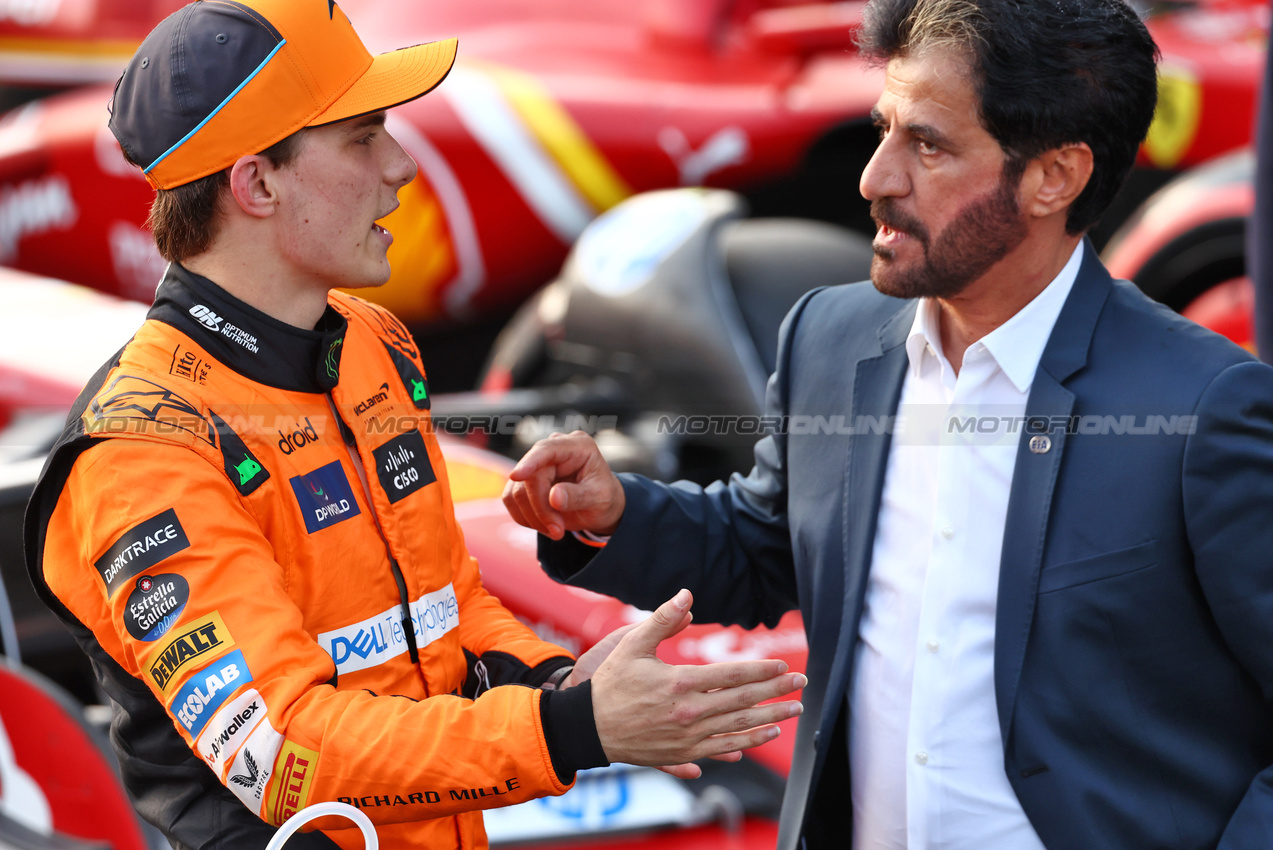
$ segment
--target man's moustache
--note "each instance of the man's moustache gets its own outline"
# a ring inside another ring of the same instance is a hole
[[[916,219],[897,210],[890,199],[877,199],[871,203],[870,215],[877,225],[886,226],[893,230],[906,233],[916,238],[923,244],[927,244],[928,236],[926,228]]]

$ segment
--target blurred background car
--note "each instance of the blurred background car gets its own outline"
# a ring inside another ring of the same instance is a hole
[[[571,245],[596,216],[636,193],[679,186],[706,186],[739,191],[753,217],[794,216],[830,222],[869,236],[874,231],[857,180],[877,141],[868,113],[882,86],[882,71],[859,57],[853,43],[864,3],[797,0],[637,0],[627,3],[590,3],[583,0],[466,0],[421,4],[395,0],[346,0],[341,4],[373,50],[452,35],[462,39],[461,62],[436,93],[393,110],[389,127],[420,164],[419,177],[401,192],[402,207],[386,221],[395,236],[392,281],[374,295],[416,330],[439,391],[472,389],[494,336],[516,307],[556,275]],[[0,122],[0,263],[148,303],[163,266],[143,225],[152,193],[137,171],[126,164],[105,124],[113,79],[146,32],[181,0],[8,0],[0,5],[0,81],[13,108]],[[1203,0],[1191,3],[1151,3],[1142,8],[1162,50],[1160,108],[1132,181],[1092,236],[1099,247],[1148,195],[1181,171],[1249,143],[1267,39],[1269,9],[1263,0]]]

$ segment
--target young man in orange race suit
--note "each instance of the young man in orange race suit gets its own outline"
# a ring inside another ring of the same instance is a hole
[[[656,660],[654,648],[689,622],[690,594],[682,592],[633,629],[612,635],[575,663],[563,649],[540,640],[485,592],[454,517],[444,461],[431,431],[426,377],[410,335],[389,312],[333,289],[376,286],[387,281],[390,234],[376,222],[397,208],[396,192],[415,176],[416,166],[384,128],[385,109],[424,94],[443,80],[455,57],[454,40],[371,57],[333,0],[204,0],[169,17],[145,40],[116,87],[110,128],[158,191],[151,224],[170,265],[145,325],[82,393],[32,499],[27,525],[27,560],[36,585],[86,649],[113,708],[112,738],[132,800],[178,847],[263,848],[279,823],[310,803],[344,799],[371,816],[384,848],[485,846],[480,809],[565,792],[578,770],[615,761],[664,766],[679,776],[696,775],[695,758],[725,757],[774,737],[774,722],[799,713],[795,702],[756,705],[804,685],[777,660],[673,669]],[[333,817],[296,846],[362,847],[361,835]]]

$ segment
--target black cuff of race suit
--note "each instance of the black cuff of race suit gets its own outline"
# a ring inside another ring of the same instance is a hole
[[[526,674],[521,683],[534,687],[541,687],[554,672],[564,667],[572,667],[576,661],[567,656],[559,656],[540,663]]]
[[[563,785],[573,783],[577,770],[605,766],[610,763],[599,740],[592,709],[591,680],[565,690],[542,692],[540,698],[540,713],[546,741],[554,770]]]

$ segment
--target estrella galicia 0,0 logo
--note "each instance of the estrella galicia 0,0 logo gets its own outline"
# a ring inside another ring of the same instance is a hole
[[[189,585],[185,578],[177,574],[161,574],[152,576],[143,576],[137,580],[134,591],[128,597],[124,614],[124,622],[128,633],[138,640],[147,642],[157,640],[170,630],[180,616],[189,601]]]

